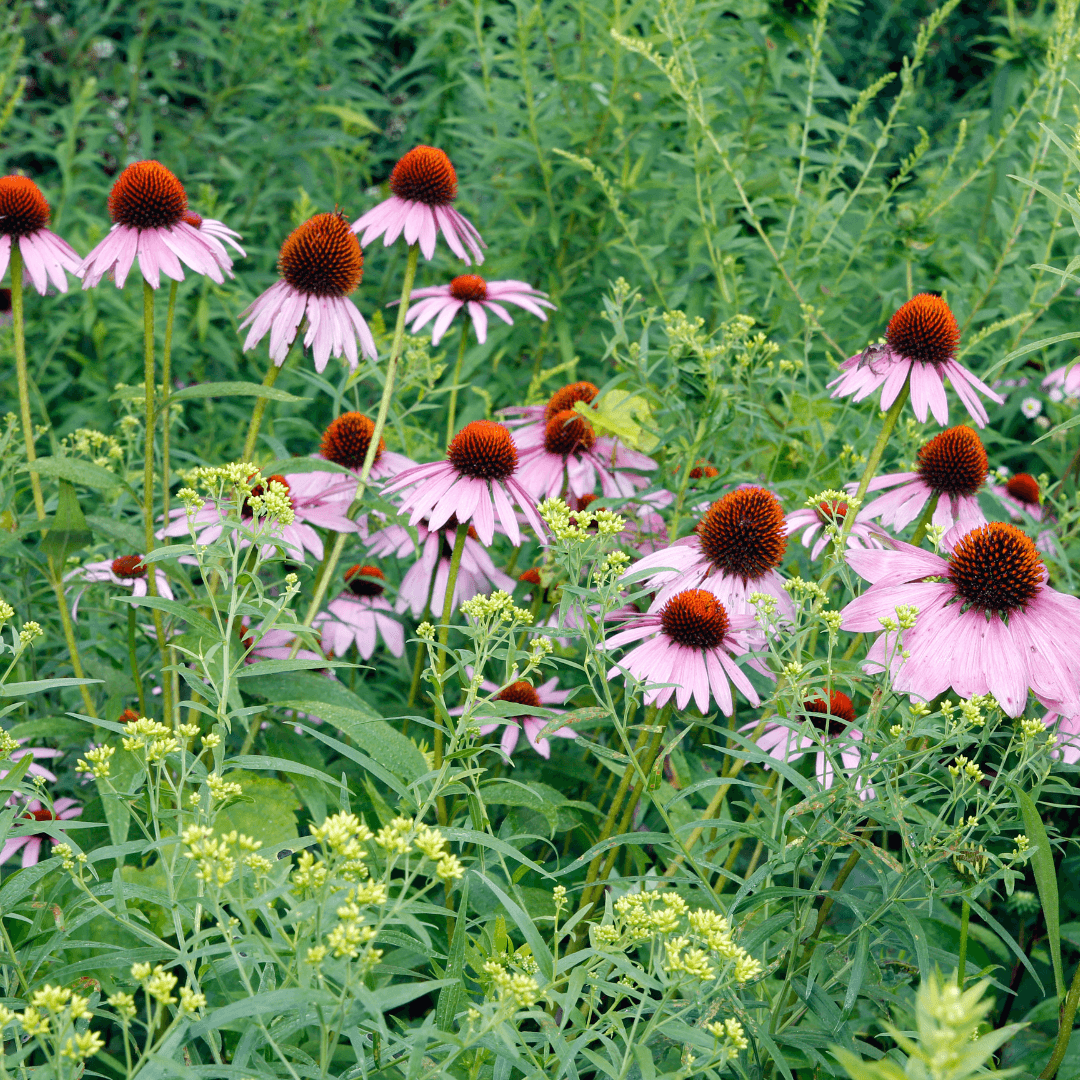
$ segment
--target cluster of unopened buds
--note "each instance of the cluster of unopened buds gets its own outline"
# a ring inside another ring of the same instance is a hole
[[[122,739],[124,751],[142,754],[148,763],[162,763],[167,755],[180,750],[180,744],[171,730],[163,724],[146,717],[141,717],[127,726],[133,734]]]
[[[541,996],[536,979],[530,974],[520,971],[511,971],[498,960],[489,960],[482,967],[483,972],[489,977],[491,988],[500,1004],[508,1005],[517,1010],[531,1008]]]
[[[534,620],[530,611],[517,607],[509,593],[502,590],[497,590],[488,595],[478,595],[461,604],[461,610],[479,623],[486,623],[492,625],[505,622],[529,624]]]
[[[615,903],[616,922],[591,927],[594,945],[603,948],[621,944],[629,946],[649,940],[657,936],[666,937],[664,967],[668,975],[686,974],[704,981],[717,976],[713,956],[722,964],[731,962],[733,982],[741,985],[756,979],[762,972],[761,963],[735,942],[730,922],[717,912],[703,908],[691,910],[681,896],[667,889],[626,894]]]
[[[60,1057],[81,1063],[104,1048],[105,1042],[98,1034],[87,1029],[81,1032],[74,1030],[75,1022],[92,1020],[93,1014],[88,1007],[89,999],[75,993],[68,988],[48,985],[32,993],[29,1005],[20,1014],[5,1006],[0,1006],[0,1032],[14,1022],[27,1037],[54,1040]]]
[[[265,876],[272,868],[272,863],[263,856],[256,854],[263,843],[235,830],[216,836],[211,826],[191,825],[183,832],[183,841],[186,848],[185,857],[196,862],[196,879],[219,889],[226,887],[231,881],[239,863],[243,863],[258,875]]]
[[[954,764],[948,767],[948,771],[955,779],[963,775],[968,782],[979,784],[985,779],[985,775],[979,766],[965,756],[961,755],[955,759]]]
[[[594,511],[589,508],[573,511],[562,498],[548,498],[538,505],[539,513],[557,540],[567,543],[588,541],[596,535],[603,537],[613,537],[622,533],[626,526],[626,519],[610,510],[602,509]]]

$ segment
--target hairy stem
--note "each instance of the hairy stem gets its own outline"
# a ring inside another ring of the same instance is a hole
[[[383,391],[370,443],[364,461],[350,513],[355,513],[362,501],[384,428],[394,387],[396,370],[403,348],[405,328],[405,316],[415,277],[419,253],[418,243],[409,247],[408,257],[391,351],[387,366]],[[306,627],[311,625],[323,602],[329,582],[332,578],[346,541],[346,534],[338,534],[326,563],[326,567],[322,578],[316,587],[312,600],[303,622]],[[295,656],[299,649],[300,642],[298,637],[293,644],[290,655]]]
[[[462,332],[453,377],[448,409],[448,416],[446,440],[448,446],[454,435],[459,387],[467,341],[469,322],[467,314],[463,312]]]
[[[36,460],[32,419],[29,396],[29,380],[26,357],[23,294],[23,259],[18,240],[14,238],[11,244],[10,267],[14,347],[21,421],[26,457],[28,465]],[[63,587],[62,569],[51,555],[47,559],[49,581],[57,601],[62,630],[75,678],[85,678]],[[39,473],[31,469],[30,477],[36,516],[39,523],[45,519],[45,508]],[[83,685],[79,689],[86,712],[91,717],[98,716],[87,686]]]
[[[266,396],[261,396],[256,399],[242,453],[241,460],[246,461],[252,461],[257,438],[268,400]],[[280,366],[271,360],[269,368],[261,385],[268,388],[273,386],[280,371]]]

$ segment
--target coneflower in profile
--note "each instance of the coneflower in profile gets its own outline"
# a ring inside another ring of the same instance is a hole
[[[181,263],[221,284],[224,272],[231,274],[231,262],[220,243],[209,239],[185,220],[187,197],[183,185],[171,171],[153,159],[130,164],[115,181],[108,200],[108,209],[113,222],[110,232],[85,258],[75,272],[83,281],[83,289],[96,286],[105,274],[112,272],[117,287],[122,288],[136,257],[142,277],[153,288],[159,288],[161,273],[178,282],[185,278]]]
[[[242,314],[241,330],[251,325],[242,349],[248,351],[270,332],[269,355],[278,367],[283,363],[305,314],[308,322],[303,346],[311,347],[316,370],[322,373],[330,356],[345,355],[352,370],[358,365],[357,339],[367,359],[374,361],[377,357],[374,339],[361,313],[348,297],[359,286],[363,273],[363,253],[343,214],[322,212],[301,225],[288,236],[280,249],[278,266],[281,279],[257,298]]]
[[[455,277],[449,284],[413,289],[409,301],[416,300],[408,309],[406,319],[412,323],[410,329],[414,334],[433,319],[432,344],[438,345],[457,313],[464,309],[471,319],[478,343],[486,342],[489,311],[510,326],[514,321],[504,305],[513,304],[546,321],[545,307],[554,310],[555,306],[544,293],[523,282],[515,280],[487,281],[475,273]]]
[[[226,259],[231,265],[232,259],[223,245],[228,244],[242,257],[246,257],[246,251],[238,242],[241,238],[241,234],[230,228],[223,222],[216,219],[204,217],[189,209],[185,212],[183,220],[194,229],[198,230],[209,243],[219,250],[218,254]]]
[[[384,246],[390,246],[402,233],[407,244],[418,243],[425,259],[433,259],[437,237],[441,234],[452,251],[467,264],[471,262],[467,247],[478,264],[483,262],[482,247],[486,246],[474,226],[452,206],[458,192],[456,172],[446,153],[440,149],[420,144],[408,152],[395,165],[389,180],[391,196],[360,217],[352,226],[354,233],[363,233],[361,241],[365,247],[380,236],[384,236]]]
[[[345,589],[328,604],[328,610],[319,613],[313,621],[313,629],[321,633],[321,645],[328,655],[344,656],[354,643],[361,658],[367,660],[372,657],[380,636],[394,657],[402,657],[404,650],[404,627],[393,615],[393,609],[385,597],[385,573],[374,565],[355,565],[344,572]]]
[[[79,255],[62,239],[46,227],[50,221],[51,209],[37,185],[26,176],[10,175],[0,178],[0,280],[8,269],[13,242],[18,244],[26,274],[40,295],[44,295],[50,281],[59,292],[67,292],[66,271],[75,273],[80,263]]]
[[[978,426],[985,426],[988,417],[978,393],[999,404],[1004,400],[955,359],[960,339],[959,327],[947,303],[936,292],[917,295],[899,308],[888,323],[885,345],[873,345],[840,364],[841,374],[828,385],[833,389],[832,397],[851,396],[859,402],[881,387],[881,409],[886,410],[896,401],[910,375],[911,404],[916,417],[923,423],[929,410],[940,425],[948,424],[948,406],[944,383],[946,377]]]

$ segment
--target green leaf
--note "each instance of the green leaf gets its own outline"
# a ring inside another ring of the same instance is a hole
[[[321,458],[296,457],[276,460],[260,467],[261,474],[265,476],[276,474],[300,474],[316,472],[333,472],[348,475],[356,478],[355,472],[335,463]]]
[[[479,790],[484,803],[490,805],[502,805],[522,807],[532,810],[544,816],[553,835],[558,826],[558,807],[543,797],[542,793],[519,781],[504,779],[497,779],[481,785]]]
[[[1031,445],[1036,445],[1041,442],[1056,435],[1067,431],[1080,424],[1080,412],[1061,423],[1048,430],[1041,436],[1033,441]]]
[[[40,544],[40,550],[62,566],[68,556],[88,545],[93,538],[80,505],[73,484],[62,478],[59,482],[59,495],[56,514],[44,524],[48,530]]]
[[[477,876],[492,890],[521,932],[532,950],[535,959],[545,979],[550,980],[553,975],[553,958],[542,936],[528,913],[497,884],[490,876],[477,872]]]
[[[266,675],[305,670],[314,671],[336,666],[344,666],[339,663],[323,659],[311,660],[299,659],[277,659],[262,661],[247,665],[236,673],[235,678],[267,677]]]
[[[1042,821],[1035,803],[1027,793],[1014,786],[1014,793],[1021,811],[1026,835],[1034,847],[1031,863],[1047,929],[1047,937],[1054,973],[1056,993],[1059,1000],[1065,995],[1060,939],[1060,912],[1057,879],[1052,850]]]
[[[179,401],[233,396],[262,398],[282,402],[301,402],[309,399],[294,395],[282,390],[255,383],[254,382],[218,382],[202,383],[186,387],[171,394],[165,404],[171,404]]]
[[[113,598],[122,603],[127,603],[137,607],[145,606],[157,609],[181,619],[192,630],[206,635],[213,641],[220,641],[220,633],[217,627],[195,609],[180,601],[146,595],[138,597],[118,595]]]
[[[283,989],[260,993],[232,1002],[214,1011],[204,1020],[192,1026],[190,1036],[194,1038],[205,1035],[209,1032],[243,1018],[268,1015],[274,1016],[298,1010],[313,1008],[320,1005],[330,1008],[338,1004],[337,999],[327,991],[310,988]]]
[[[614,436],[631,449],[648,452],[655,448],[659,441],[657,437],[643,429],[651,420],[651,408],[645,398],[633,395],[623,390],[613,389],[608,391],[590,405],[580,401],[575,403],[574,409],[589,421],[599,434]]]
[[[63,678],[41,680],[4,684],[0,692],[5,697],[21,697],[53,689],[72,686],[100,684],[102,680],[95,679]]]
[[[991,378],[1006,367],[1011,361],[1029,353],[1039,350],[1060,342],[1080,338],[1080,331],[1075,331],[1062,334],[1036,341],[1020,347],[1007,354],[1004,358],[993,365],[979,377],[984,382]]]
[[[314,111],[334,115],[341,120],[347,134],[353,135],[362,133],[381,134],[381,129],[362,112],[354,108],[347,106],[328,104],[322,104],[314,106]]]
[[[296,811],[301,808],[292,785],[276,778],[235,770],[228,774],[228,780],[242,783],[244,795],[253,800],[233,803],[220,813],[216,825],[219,831],[227,831],[232,828],[257,840],[267,847],[298,838]]]
[[[86,521],[92,531],[124,545],[134,553],[141,553],[145,543],[143,529],[120,520],[91,514],[87,514]]]
[[[864,981],[868,965],[870,934],[869,926],[864,925],[859,932],[856,949],[856,953],[848,980],[842,1011],[842,1016],[846,1018],[850,1013],[855,1004]]]
[[[110,492],[124,485],[124,481],[108,469],[77,458],[45,456],[29,463],[28,468],[39,475],[69,482],[101,491]]]
[[[467,940],[466,924],[469,890],[469,879],[467,875],[462,882],[461,895],[453,936],[451,940],[445,977],[456,981],[454,985],[445,987],[440,991],[436,1007],[436,1026],[442,1031],[452,1031],[451,1023],[461,1008],[466,992],[463,978],[466,938]]]

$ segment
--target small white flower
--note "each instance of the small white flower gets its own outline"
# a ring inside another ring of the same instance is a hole
[[[1043,406],[1039,399],[1032,397],[1025,397],[1021,404],[1021,411],[1026,418],[1033,419],[1041,414]]]

